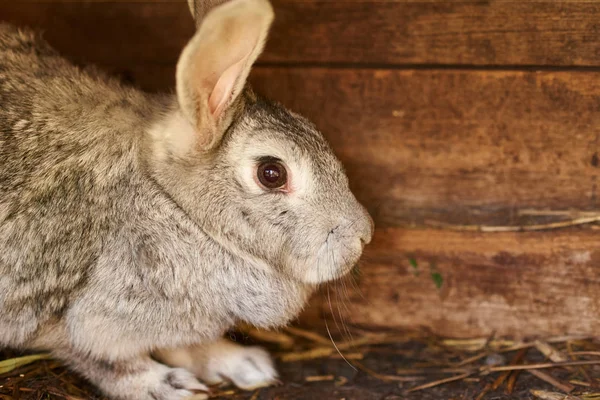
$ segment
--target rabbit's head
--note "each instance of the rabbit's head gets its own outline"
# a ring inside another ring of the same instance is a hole
[[[254,94],[245,82],[252,67],[262,50],[274,15],[268,0],[233,0],[213,8],[198,24],[198,31],[183,51],[177,66],[177,108],[152,129],[151,167],[157,180],[186,213],[215,241],[229,251],[252,262],[259,267],[275,269],[304,283],[314,284],[337,278],[348,272],[358,260],[365,244],[371,240],[373,225],[371,218],[351,192],[342,166],[321,134],[305,119]]]

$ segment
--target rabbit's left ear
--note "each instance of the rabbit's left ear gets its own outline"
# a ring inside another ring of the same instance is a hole
[[[177,97],[183,113],[195,129],[196,138],[192,142],[196,143],[198,150],[210,150],[218,144],[232,117],[232,106],[243,89],[252,66],[262,51],[274,16],[272,8],[267,0],[232,0],[211,10],[202,20],[195,35],[184,49],[177,65]]]

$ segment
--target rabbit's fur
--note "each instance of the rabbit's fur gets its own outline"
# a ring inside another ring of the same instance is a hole
[[[226,379],[246,389],[275,382],[276,373],[268,356],[262,349],[242,347],[219,338],[236,322],[243,321],[265,328],[283,325],[298,314],[317,284],[343,275],[354,265],[372,234],[372,220],[350,192],[343,169],[323,137],[307,120],[255,95],[245,83],[251,65],[261,52],[273,14],[267,0],[234,0],[211,11],[178,61],[177,96],[152,96],[124,86],[94,70],[81,70],[68,63],[34,33],[0,23],[0,346],[48,350],[96,384],[106,395],[122,399],[180,399],[205,388],[194,376],[210,384]],[[256,163],[265,157],[278,158],[288,167],[290,190],[271,192],[256,182]],[[176,368],[154,361],[150,354]]]

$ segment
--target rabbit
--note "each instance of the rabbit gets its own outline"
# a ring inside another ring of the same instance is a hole
[[[37,33],[2,23],[0,32],[0,347],[47,351],[93,383],[108,398],[127,400],[178,400],[208,389],[207,385],[230,382],[244,390],[275,384],[279,378],[272,358],[261,347],[246,347],[224,339],[225,332],[240,321],[265,329],[283,326],[298,315],[318,285],[345,275],[353,268],[374,233],[373,220],[351,191],[342,165],[318,129],[304,118],[256,94],[247,83],[249,72],[263,49],[275,13],[267,0],[233,0],[219,3],[203,14],[194,13],[199,27],[182,52],[176,67],[176,89],[173,94],[150,95],[128,86],[94,68],[78,68],[62,58]]]

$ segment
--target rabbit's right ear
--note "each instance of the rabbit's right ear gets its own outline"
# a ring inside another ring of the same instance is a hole
[[[191,14],[195,21],[197,27],[199,27],[202,21],[209,11],[222,4],[231,0],[188,0],[188,4]]]
[[[220,141],[233,116],[232,106],[244,87],[251,67],[262,51],[269,29],[274,17],[272,7],[267,0],[232,0],[211,10],[200,23],[195,35],[183,51],[177,66],[177,95],[180,107],[184,115],[194,128],[196,138],[180,138],[187,143],[195,143],[196,150],[206,151],[215,147]]]

